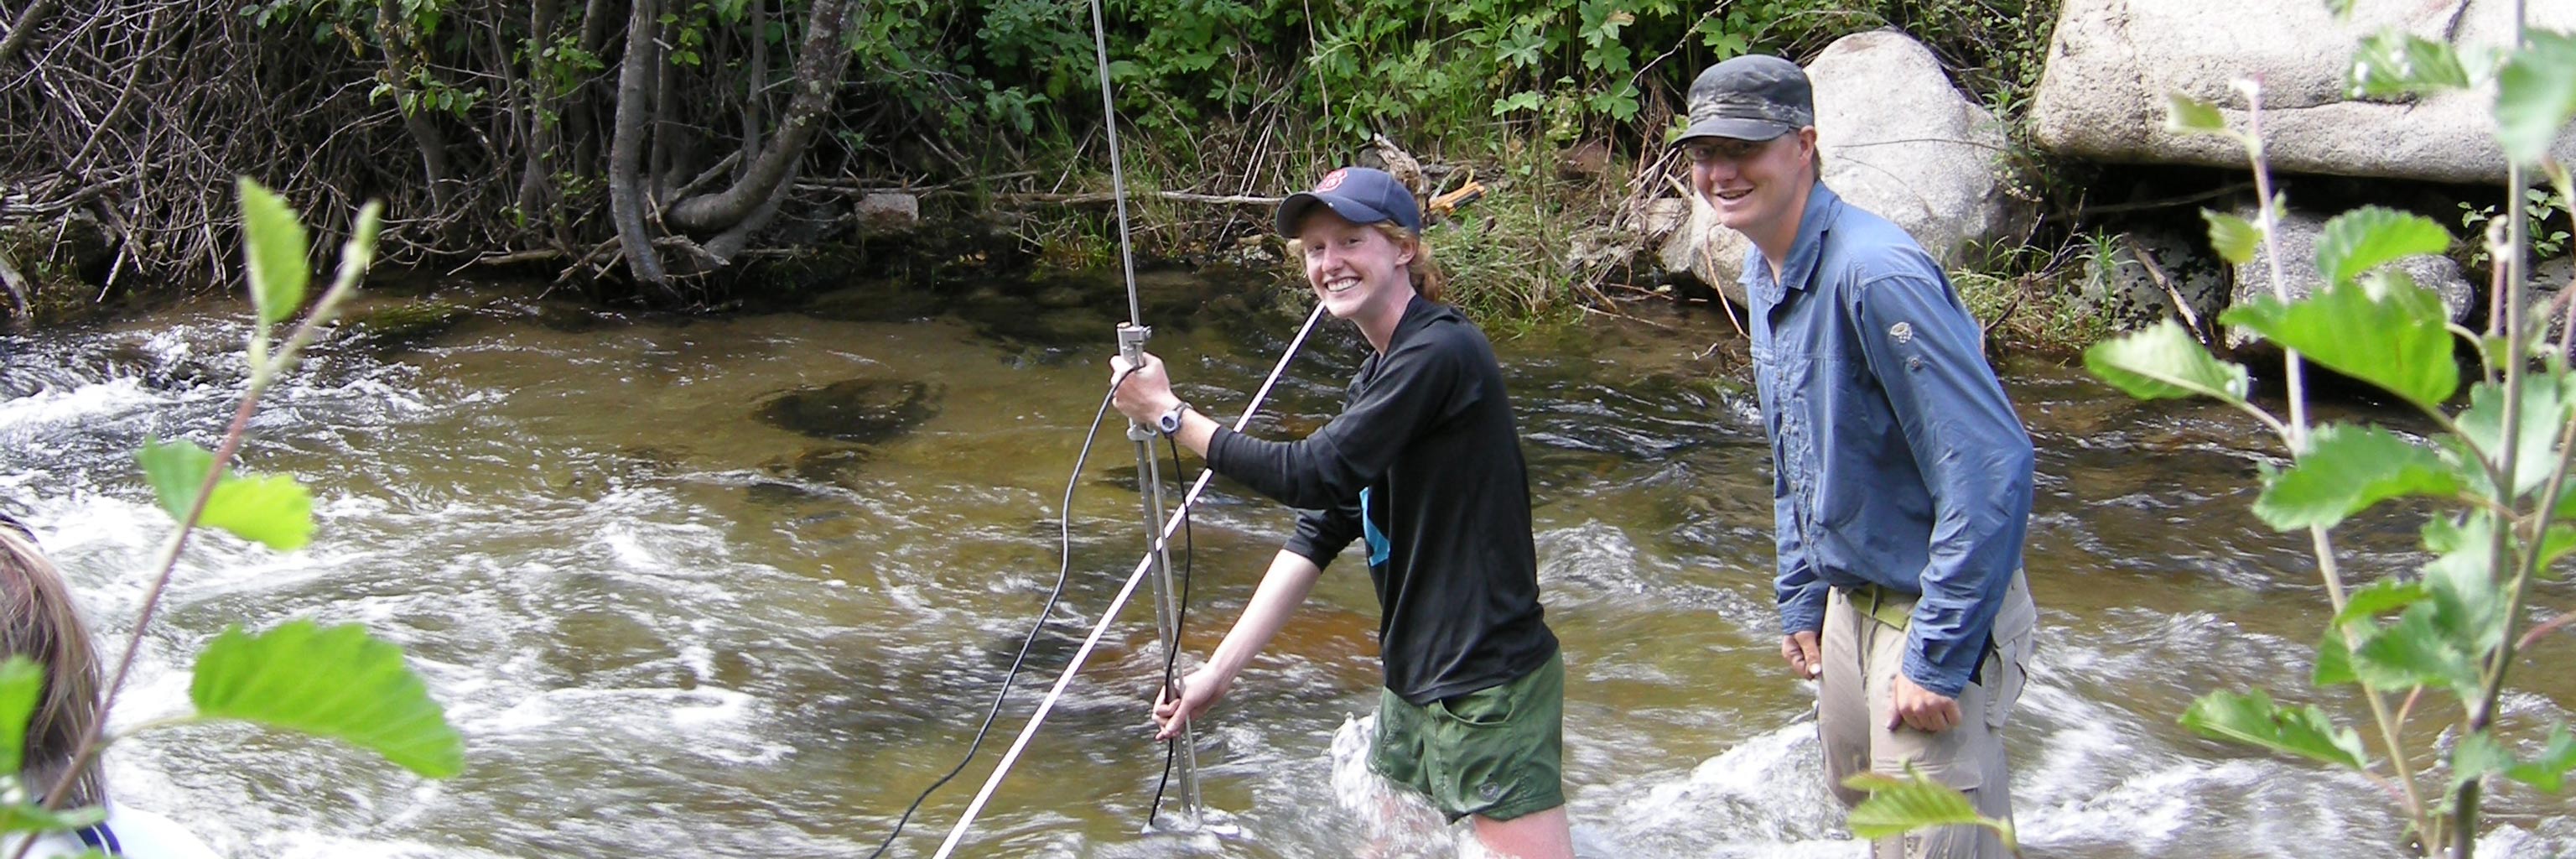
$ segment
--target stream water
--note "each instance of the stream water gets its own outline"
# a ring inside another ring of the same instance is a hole
[[[115,726],[183,712],[190,655],[228,623],[359,622],[403,646],[470,747],[466,774],[434,783],[334,744],[225,724],[141,733],[110,750],[119,801],[172,815],[232,857],[867,857],[915,795],[957,760],[1057,574],[1060,498],[1102,389],[1119,299],[1079,281],[930,291],[863,284],[791,312],[685,317],[586,310],[507,285],[456,283],[432,291],[461,309],[442,325],[336,337],[258,413],[245,467],[295,475],[317,493],[317,539],[288,554],[209,534],[185,556]],[[1859,857],[1817,772],[1808,687],[1780,667],[1770,593],[1770,475],[1757,407],[1724,356],[1741,348],[1725,322],[1701,316],[1595,322],[1564,336],[1498,338],[1532,464],[1544,602],[1567,655],[1569,808],[1587,857]],[[2195,737],[2174,721],[2197,693],[2254,686],[2354,713],[2304,680],[2327,604],[2303,540],[2273,534],[2248,513],[2256,464],[2277,456],[2256,425],[2220,407],[2131,401],[2071,368],[2016,359],[2006,383],[2040,450],[2027,568],[2042,613],[2037,666],[2010,738],[2020,830],[2035,857],[2378,857],[2400,849],[2390,803],[2369,781]],[[1013,857],[1436,855],[1448,833],[1380,824],[1354,749],[1376,696],[1375,604],[1361,563],[1345,558],[1199,733],[1204,793],[1233,835],[1146,834],[1163,757],[1146,715],[1160,660],[1148,603],[1132,604],[972,831],[959,855]],[[219,301],[99,326],[0,337],[0,504],[29,520],[80,592],[102,640],[124,640],[168,527],[130,459],[147,435],[214,441],[241,390],[245,308]],[[985,753],[916,815],[890,855],[928,857],[1142,550],[1133,448],[1110,426],[1075,483],[1069,588]],[[1304,315],[1297,292],[1151,276],[1147,316],[1188,400],[1234,416]],[[1285,510],[1220,481],[1192,520],[1187,653],[1204,654],[1239,610],[1292,521]],[[1330,417],[1365,345],[1330,321],[1296,362],[1255,431],[1299,435]],[[2487,855],[2576,856],[2572,801],[2510,786],[2493,800]],[[2520,743],[2576,707],[2576,639],[2561,635],[2525,655],[2504,719]],[[2378,512],[2338,534],[2347,571],[2361,581],[2412,567],[2421,509]],[[2559,581],[2534,599],[2534,618],[2576,609],[2576,591]],[[2417,718],[2429,738],[2448,715],[2431,706]]]

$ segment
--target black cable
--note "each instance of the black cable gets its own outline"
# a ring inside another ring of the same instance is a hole
[[[1064,592],[1069,579],[1070,559],[1070,512],[1073,494],[1102,420],[1106,414],[1118,388],[1136,368],[1131,368],[1114,379],[1091,425],[1070,476],[1060,512],[1060,537],[1061,555],[1059,575],[1046,604],[1039,614],[1012,663],[992,705],[964,755],[955,766],[922,792],[901,815],[890,833],[868,859],[879,859],[897,838],[909,819],[935,790],[947,783],[962,771],[979,749],[997,718],[1031,650]]]
[[[1167,649],[1162,681],[1163,693],[1175,701],[1180,700],[1179,689],[1173,678],[1188,605],[1194,546],[1189,508],[1185,504],[1179,512],[1184,540],[1180,573],[1180,589],[1176,606],[1172,639]],[[1148,825],[1157,817],[1170,777],[1180,739],[1176,737],[1166,741],[1166,759],[1149,812]],[[1191,481],[1180,479],[1183,467],[1177,443],[1170,434],[1165,436],[1172,455],[1176,482],[1186,487]],[[1185,719],[1189,716],[1184,707],[1175,714]]]

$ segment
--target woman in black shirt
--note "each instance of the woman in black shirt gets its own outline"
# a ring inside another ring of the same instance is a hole
[[[1296,533],[1276,557],[1245,612],[1205,664],[1184,678],[1179,699],[1158,701],[1154,712],[1166,739],[1211,706],[1303,600],[1323,567],[1355,539],[1364,539],[1382,611],[1380,634],[1385,680],[1371,769],[1428,796],[1452,821],[1472,816],[1479,841],[1498,855],[1539,859],[1572,856],[1561,786],[1562,663],[1538,600],[1526,470],[1500,369],[1485,335],[1455,309],[1438,301],[1442,279],[1420,238],[1420,215],[1411,193],[1381,170],[1343,167],[1283,203],[1277,216],[1280,233],[1299,239],[1310,286],[1329,313],[1355,323],[1373,350],[1350,383],[1346,409],[1309,437],[1295,442],[1265,441],[1233,432],[1173,396],[1162,361],[1148,354],[1139,368],[1113,358],[1117,408],[1205,457],[1210,468],[1300,510]]]

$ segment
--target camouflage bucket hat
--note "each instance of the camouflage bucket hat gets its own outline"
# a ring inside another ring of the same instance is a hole
[[[1811,87],[1807,76],[1797,64],[1779,57],[1751,55],[1726,60],[1704,70],[1692,84],[1689,94],[1689,126],[1681,138],[1718,137],[1748,140],[1769,140],[1814,123]]]

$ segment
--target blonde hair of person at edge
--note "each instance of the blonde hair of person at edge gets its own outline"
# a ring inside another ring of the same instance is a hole
[[[89,632],[61,575],[36,544],[32,531],[7,513],[0,513],[0,659],[23,655],[44,668],[46,681],[27,729],[21,778],[29,797],[42,798],[67,778],[73,782],[62,808],[106,806],[109,815],[102,823],[72,832],[42,834],[26,855],[34,859],[80,856],[91,850],[129,859],[213,859],[218,855],[191,833],[165,817],[112,802],[97,758],[74,773],[72,756],[80,740],[104,715],[100,710],[101,670]],[[0,856],[16,855],[24,835],[0,836]]]
[[[1158,695],[1153,715],[1166,739],[1213,706],[1307,595],[1324,566],[1363,538],[1380,607],[1383,680],[1368,769],[1427,800],[1453,824],[1470,818],[1475,844],[1492,855],[1522,859],[1568,859],[1574,854],[1562,789],[1563,661],[1539,603],[1526,467],[1500,367],[1485,336],[1456,309],[1438,301],[1440,277],[1421,238],[1420,209],[1410,191],[1382,170],[1347,166],[1283,201],[1275,219],[1278,233],[1298,241],[1309,286],[1324,310],[1355,325],[1370,347],[1339,414],[1304,440],[1271,441],[1233,432],[1174,396],[1163,362],[1148,353],[1140,367],[1112,359],[1118,410],[1204,457],[1209,468],[1299,511],[1295,532],[1275,557],[1244,612],[1204,664],[1181,681],[1177,700]]]

